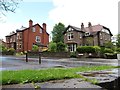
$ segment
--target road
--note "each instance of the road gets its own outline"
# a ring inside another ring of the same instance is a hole
[[[116,59],[101,59],[95,58],[97,59],[93,58],[95,59],[90,58],[84,59],[86,58],[77,59],[79,58],[43,58],[42,56],[41,63],[40,65],[38,62],[38,58],[29,58],[28,62],[25,62],[25,58],[23,57],[7,56],[2,56],[0,60],[1,60],[0,62],[2,63],[2,67],[0,69],[3,70],[14,70],[29,69],[42,69],[46,68],[59,67],[67,68],[72,67],[84,66],[97,65],[97,66],[100,65],[109,65],[118,66],[118,60]]]

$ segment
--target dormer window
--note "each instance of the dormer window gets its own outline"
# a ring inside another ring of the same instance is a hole
[[[69,27],[68,32],[73,31],[73,30],[74,29],[70,28]]]
[[[91,34],[89,32],[85,32],[85,36],[89,36]]]
[[[33,26],[32,31],[35,32],[35,27],[34,28]]]

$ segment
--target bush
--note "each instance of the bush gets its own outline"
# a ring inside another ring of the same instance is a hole
[[[120,53],[120,48],[118,48],[116,49],[117,53]]]
[[[96,52],[95,49],[97,50],[97,47],[91,46],[78,46],[77,48],[77,52],[82,53],[95,53]]]
[[[64,43],[60,42],[58,42],[57,45],[57,50],[58,52],[62,52],[65,51],[66,47],[65,49],[66,45]]]
[[[101,51],[101,48],[98,46],[93,46],[94,50],[95,48],[95,53],[97,53]]]
[[[9,48],[7,52],[8,55],[14,55],[15,51],[15,49],[13,48]]]
[[[70,55],[71,58],[76,58],[76,52],[71,52]]]
[[[105,53],[104,57],[108,59],[117,59],[117,54],[111,53]]]
[[[0,52],[7,52],[7,48],[5,46],[1,45],[0,46]]]
[[[104,53],[114,53],[114,51],[112,49],[106,48],[104,49]]]
[[[39,51],[39,47],[37,45],[33,45],[32,50],[32,51],[37,52],[35,51]]]
[[[48,47],[48,51],[55,52],[56,52],[57,47],[56,43],[50,42]]]

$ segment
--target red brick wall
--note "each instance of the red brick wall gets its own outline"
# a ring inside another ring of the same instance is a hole
[[[40,29],[42,29],[37,25],[33,26],[35,27],[35,32],[31,31],[33,30],[28,29],[23,32],[23,36],[24,40],[23,39],[24,47],[24,51],[31,50],[32,50],[32,47],[33,43],[37,43],[35,42],[36,36],[40,36],[41,40],[41,43],[45,45],[48,45],[49,41],[49,37],[47,33],[45,32],[40,33]],[[29,32],[29,36],[28,34]]]

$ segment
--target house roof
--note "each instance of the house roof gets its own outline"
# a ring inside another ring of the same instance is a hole
[[[73,28],[74,31],[81,32],[86,33],[84,32],[89,32],[91,35],[95,35],[103,29],[103,28],[108,30],[111,36],[113,36],[109,28],[106,27],[99,24],[98,25],[94,25],[90,27],[86,27],[82,29],[74,26],[70,25],[66,28],[63,34],[65,34],[69,27]]]
[[[26,30],[30,28],[30,27],[27,28],[22,26],[21,28],[16,30],[16,32],[21,32]],[[38,23],[32,26],[33,27],[37,25],[42,29],[43,29]],[[46,33],[49,35],[47,32]]]
[[[16,35],[15,31],[13,34],[13,32],[8,35],[4,37],[9,37],[13,35]]]
[[[68,25],[68,26],[63,33],[64,35],[67,31],[69,27],[70,29],[70,27],[75,31],[79,32],[83,32],[80,28],[70,25]]]

